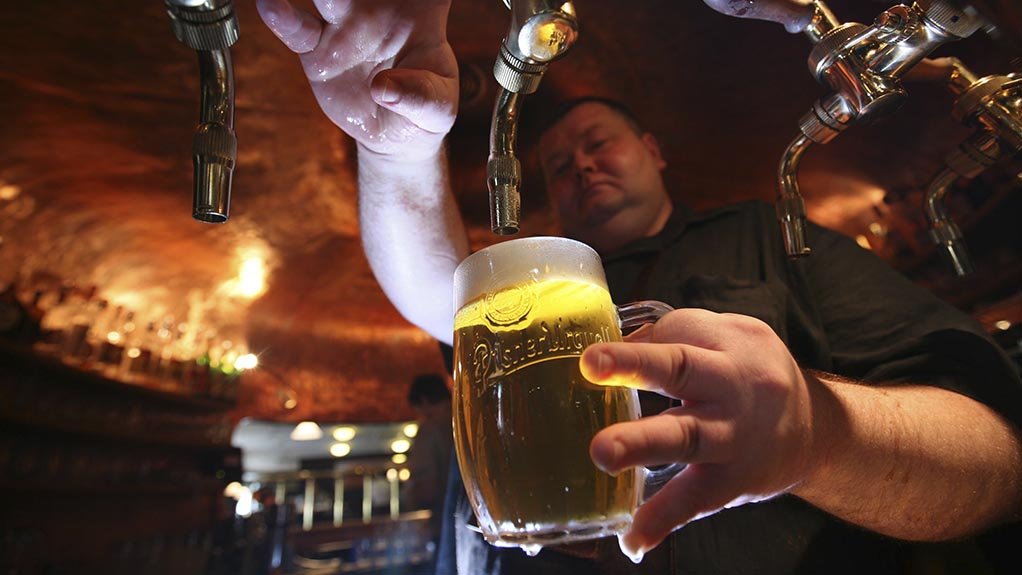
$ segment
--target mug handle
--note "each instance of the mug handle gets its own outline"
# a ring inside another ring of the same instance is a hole
[[[655,300],[643,300],[617,307],[621,330],[623,334],[633,331],[641,326],[654,323],[664,315],[675,310],[671,305]],[[685,468],[685,464],[673,463],[652,469],[644,467],[644,485],[641,498],[643,503],[654,495],[672,478]]]

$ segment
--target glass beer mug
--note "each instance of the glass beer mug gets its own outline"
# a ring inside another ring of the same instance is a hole
[[[552,236],[505,241],[470,255],[455,271],[454,379],[455,383],[453,411],[456,452],[465,486],[481,532],[490,544],[520,548],[533,555],[545,546],[596,538],[623,532],[631,524],[633,511],[639,503],[648,475],[659,482],[677,469],[657,471],[629,469],[614,477],[599,470],[589,457],[589,444],[596,433],[608,425],[639,418],[638,396],[634,389],[593,385],[581,375],[578,362],[584,348],[595,342],[622,341],[622,331],[655,321],[673,308],[659,302],[640,302],[619,308],[612,304],[600,258],[591,247],[576,241]]]

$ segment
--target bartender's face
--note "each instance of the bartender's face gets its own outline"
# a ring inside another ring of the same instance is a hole
[[[540,160],[548,193],[557,212],[564,231],[567,235],[590,245],[599,252],[606,253],[636,239],[656,234],[662,229],[671,212],[672,206],[661,175],[662,169],[666,166],[654,137],[650,133],[640,134],[630,122],[616,111],[598,102],[587,102],[575,107],[544,133],[539,144]]]

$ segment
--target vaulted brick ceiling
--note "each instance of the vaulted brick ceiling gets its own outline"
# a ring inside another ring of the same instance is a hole
[[[44,270],[76,282],[97,284],[102,294],[156,316],[168,313],[211,324],[259,352],[267,371],[247,378],[238,414],[279,420],[382,421],[406,418],[405,389],[414,373],[444,369],[434,341],[398,316],[379,289],[361,252],[356,214],[354,147],[317,109],[296,59],[262,26],[251,1],[236,1],[242,37],[232,50],[236,77],[239,150],[230,223],[218,227],[191,220],[191,135],[198,116],[198,75],[195,55],[174,39],[162,2],[63,1],[3,3],[0,20],[0,184],[20,189],[20,208],[5,204],[0,265],[5,272]],[[773,199],[776,162],[797,129],[797,120],[824,91],[807,72],[808,41],[773,24],[724,17],[698,2],[579,0],[580,40],[564,60],[553,65],[538,94],[525,100],[523,150],[538,109],[570,96],[594,92],[628,101],[661,140],[670,165],[667,176],[677,197],[699,208],[747,198]],[[946,153],[970,132],[950,118],[951,99],[939,85],[917,85],[902,112],[877,126],[856,126],[833,143],[809,152],[800,177],[813,215],[851,234],[864,233],[877,218],[875,205],[886,194],[924,188]],[[489,123],[495,91],[490,69],[509,19],[500,0],[454,0],[450,34],[464,77],[462,110],[450,140],[453,181],[477,247],[490,243],[484,174]],[[255,249],[271,269],[267,293],[253,302],[225,295],[220,286],[237,273],[238,260]],[[980,74],[1009,72],[1011,52],[979,35],[943,52],[959,55]],[[556,229],[531,162],[526,163],[523,234],[549,233]],[[829,4],[842,20],[868,22],[891,3],[835,0]],[[1009,0],[979,3],[1002,20],[1006,39],[1020,38],[1020,10]],[[285,409],[282,397],[297,397],[297,408]]]

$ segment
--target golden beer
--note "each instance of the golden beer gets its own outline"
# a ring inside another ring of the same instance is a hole
[[[605,287],[582,279],[536,278],[468,300],[456,313],[454,330],[454,430],[459,464],[468,493],[485,537],[497,545],[535,545],[589,538],[618,532],[629,524],[640,493],[637,472],[631,468],[614,477],[597,470],[589,455],[589,442],[598,431],[617,422],[635,420],[639,414],[635,391],[626,388],[597,386],[581,377],[578,360],[584,348],[595,342],[622,340],[616,310]]]

